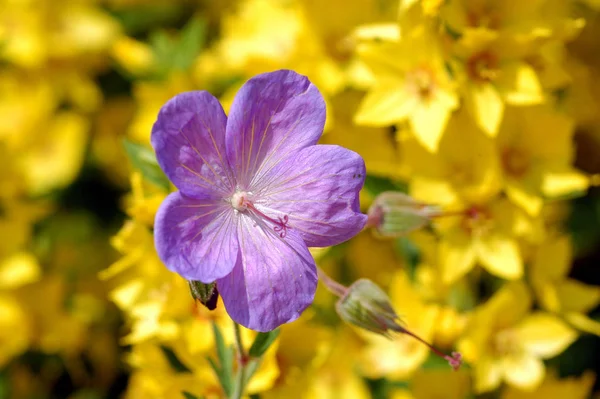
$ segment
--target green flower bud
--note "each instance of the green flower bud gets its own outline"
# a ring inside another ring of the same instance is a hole
[[[188,281],[192,297],[197,300],[210,310],[214,310],[216,308],[219,295],[217,290],[216,283],[205,284],[199,281]]]
[[[436,206],[422,203],[403,193],[402,192],[383,192],[375,199],[368,212],[370,226],[375,228],[380,235],[388,237],[396,237],[404,235],[421,228],[427,225],[433,218],[441,214],[440,209]]]
[[[345,295],[340,298],[336,304],[336,311],[343,320],[358,327],[386,336],[390,337],[390,331],[403,332],[404,330],[398,323],[399,318],[389,301],[389,299],[383,290],[370,280],[364,279],[359,279],[347,288]]]
[[[461,354],[457,352],[453,352],[448,356],[430,344],[414,333],[399,324],[399,317],[393,308],[387,295],[381,288],[371,281],[366,279],[359,279],[347,288],[336,304],[336,311],[343,320],[365,330],[382,335],[393,340],[393,333],[407,334],[427,346],[435,354],[446,360],[453,369],[457,370],[462,365],[462,359]]]

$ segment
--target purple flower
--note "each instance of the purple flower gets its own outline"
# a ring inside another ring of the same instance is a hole
[[[322,133],[325,120],[325,104],[318,90],[307,78],[292,71],[282,70],[256,76],[245,83],[236,96],[228,119],[217,99],[205,91],[187,92],[176,96],[164,105],[153,128],[151,140],[160,166],[179,191],[170,194],[161,205],[155,219],[155,243],[158,254],[167,267],[187,279],[207,283],[216,281],[227,311],[234,321],[254,330],[268,331],[296,319],[313,300],[317,282],[316,265],[307,247],[335,245],[349,239],[360,231],[366,222],[366,215],[360,214],[358,196],[365,179],[365,164],[358,154],[338,146],[316,144]]]

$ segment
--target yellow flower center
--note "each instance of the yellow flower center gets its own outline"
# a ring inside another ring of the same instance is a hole
[[[516,335],[512,329],[504,329],[493,335],[490,342],[492,351],[496,356],[501,357],[517,353],[520,351],[519,341]]]
[[[501,26],[501,18],[500,13],[492,6],[488,6],[490,7],[485,7],[479,10],[473,10],[467,13],[467,22],[470,27],[484,27],[493,30],[498,30]]]
[[[502,151],[501,159],[503,167],[507,174],[511,176],[519,178],[523,176],[529,169],[530,165],[530,156],[526,152],[521,149],[513,147],[509,147]]]
[[[409,91],[410,91],[424,101],[430,100],[433,96],[436,88],[436,80],[434,75],[430,68],[423,66],[421,66],[407,73],[406,80]]]
[[[462,219],[461,224],[462,228],[472,235],[482,235],[486,233],[492,229],[494,225],[494,221],[492,216],[490,212],[486,209],[481,207],[473,206],[465,212],[465,217]]]
[[[498,60],[497,56],[489,51],[485,51],[472,55],[467,61],[467,72],[470,78],[476,82],[481,83],[494,81],[498,78],[499,72]]]

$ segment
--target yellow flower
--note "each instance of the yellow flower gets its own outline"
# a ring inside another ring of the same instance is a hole
[[[359,399],[366,399],[371,398],[370,392],[364,380],[356,371],[357,356],[354,355],[361,349],[361,344],[355,335],[349,330],[342,327],[342,331],[337,332],[335,341],[327,357],[318,369],[315,370],[306,381],[308,385],[306,394],[302,397],[308,399],[334,399],[338,398]]]
[[[573,158],[573,124],[571,120],[546,106],[508,108],[497,138],[498,151],[505,177],[505,189],[509,198],[533,216],[537,216],[541,210],[545,198],[556,198],[583,192],[587,189],[589,182],[586,176],[571,166]],[[548,140],[548,132],[552,132],[552,138]]]
[[[148,44],[141,42],[126,36],[123,36],[114,42],[111,52],[116,62],[128,72],[136,76],[142,76],[149,73],[155,65],[154,55],[151,48]]]
[[[587,371],[579,377],[573,377],[560,379],[553,373],[548,373],[540,386],[532,392],[524,391],[512,386],[502,392],[501,399],[562,399],[566,398],[573,399],[588,399],[593,386],[595,378],[594,373]]]
[[[417,139],[430,151],[435,152],[451,114],[458,106],[458,99],[450,82],[441,53],[434,38],[424,33],[404,38],[398,42],[381,41],[369,42],[359,45],[357,51],[360,57],[372,71],[376,80],[374,86],[370,88],[355,116],[355,122],[360,125],[385,126],[408,120]],[[427,52],[420,51],[427,47]]]
[[[577,333],[554,315],[538,311],[531,313],[531,297],[525,285],[520,281],[506,284],[489,300],[476,310],[458,347],[464,357],[474,368],[475,392],[480,393],[490,391],[498,387],[502,380],[513,386],[532,391],[541,384],[545,373],[545,368],[542,359],[553,357],[560,353],[576,339]]]
[[[309,308],[298,320],[293,323],[286,324],[280,327],[279,345],[276,356],[277,364],[280,374],[273,387],[260,395],[268,399],[273,399],[285,397],[302,397],[307,394],[308,387],[313,378],[318,378],[320,366],[324,364],[332,350],[334,331],[314,321],[314,313]]]
[[[448,205],[462,200],[476,204],[484,204],[496,195],[502,189],[499,181],[500,173],[499,163],[496,155],[493,141],[488,137],[475,125],[466,112],[461,112],[451,119],[446,132],[439,144],[438,150],[436,154],[429,153],[420,145],[416,141],[409,138],[400,137],[401,151],[406,166],[406,172],[410,179],[410,194],[415,198],[424,202],[439,205]]]
[[[65,187],[76,178],[83,163],[88,136],[89,121],[76,113],[65,112],[56,115],[50,122],[44,135],[40,136],[35,146],[23,155],[22,164],[26,181],[25,182],[31,194],[36,195],[45,194],[52,190]]]
[[[547,240],[539,247],[531,267],[531,280],[534,291],[542,308],[549,311],[557,313],[562,316],[572,325],[583,331],[600,335],[600,324],[587,316],[586,313],[590,311],[600,303],[600,287],[588,285],[567,277],[572,261],[572,245],[568,236],[558,236]]]
[[[118,34],[119,26],[108,14],[99,8],[74,1],[67,1],[48,7],[44,7],[37,2],[19,2],[3,9],[3,17],[0,23],[8,28],[5,36],[7,43],[0,55],[18,65],[31,68],[40,67],[50,60],[62,60],[80,57],[84,58],[101,53],[107,50]]]
[[[487,30],[475,30],[464,36],[456,45],[454,51],[460,62],[455,65],[457,77],[461,83],[466,106],[480,128],[493,138],[497,134],[504,113],[505,103],[520,106],[538,104],[544,101],[544,94],[536,71],[525,61],[526,51],[518,46],[502,46],[501,37],[495,32]]]
[[[464,205],[462,216],[449,216],[440,218],[436,223],[436,228],[441,235],[439,251],[439,260],[442,273],[442,277],[447,284],[457,281],[472,269],[478,263],[492,274],[508,279],[519,279],[523,274],[523,262],[517,239],[523,232],[533,228],[527,218],[520,214],[520,210],[504,199],[499,198],[485,205]]]
[[[541,9],[545,0],[520,1],[516,0],[507,0],[499,3],[493,0],[458,0],[447,3],[442,9],[442,16],[454,31],[469,34],[468,30],[474,30],[478,28],[499,31],[504,35],[516,37],[541,36],[550,36],[551,28],[543,26],[545,22]]]

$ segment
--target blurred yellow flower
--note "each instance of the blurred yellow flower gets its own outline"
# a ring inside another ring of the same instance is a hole
[[[585,315],[600,303],[600,287],[588,285],[568,277],[569,270],[572,260],[572,245],[568,236],[559,236],[550,238],[540,245],[531,266],[531,283],[537,298],[542,308],[563,316],[570,324],[583,331],[600,335],[600,323]]]
[[[524,283],[519,281],[506,284],[489,300],[478,308],[471,319],[458,346],[466,361],[470,363],[474,369],[475,392],[480,393],[490,391],[497,388],[503,379],[510,385],[529,390],[533,390],[541,384],[545,373],[545,367],[542,360],[559,354],[576,339],[577,333],[558,318],[550,314],[538,311],[531,313],[531,298]]]
[[[357,49],[358,54],[370,69],[376,80],[374,86],[370,88],[355,116],[355,122],[360,125],[385,126],[408,120],[417,139],[430,151],[435,152],[451,114],[458,106],[458,98],[451,83],[439,48],[433,36],[424,33],[417,35],[413,35],[398,42],[377,41],[360,44]],[[419,51],[427,47],[427,52]]]
[[[410,194],[415,198],[424,202],[439,205],[449,205],[459,201],[464,201],[476,204],[484,204],[491,199],[500,191],[501,187],[499,180],[500,174],[500,167],[493,141],[488,137],[468,118],[468,113],[461,112],[452,118],[435,154],[428,153],[424,147],[410,138],[400,137],[401,151],[407,174],[410,178]]]
[[[473,205],[463,205],[464,210],[461,216],[449,216],[440,218],[436,223],[436,227],[441,235],[439,254],[439,260],[444,281],[449,284],[455,282],[471,270],[478,263],[492,274],[507,279],[515,280],[523,276],[523,262],[517,239],[521,236],[524,228],[531,228],[529,221],[520,214],[520,210],[503,198],[499,198],[483,206]]]
[[[588,399],[593,386],[595,378],[594,374],[589,371],[578,377],[573,377],[560,379],[553,373],[548,373],[540,386],[533,391],[525,391],[511,386],[501,393],[501,399],[561,399],[565,398],[574,399]]]
[[[545,198],[552,199],[585,192],[589,183],[588,178],[572,166],[573,150],[573,124],[568,118],[545,106],[508,108],[497,137],[498,152],[505,178],[505,190],[510,199],[533,216],[537,216],[541,210]],[[552,135],[552,139],[548,140],[549,131]]]

